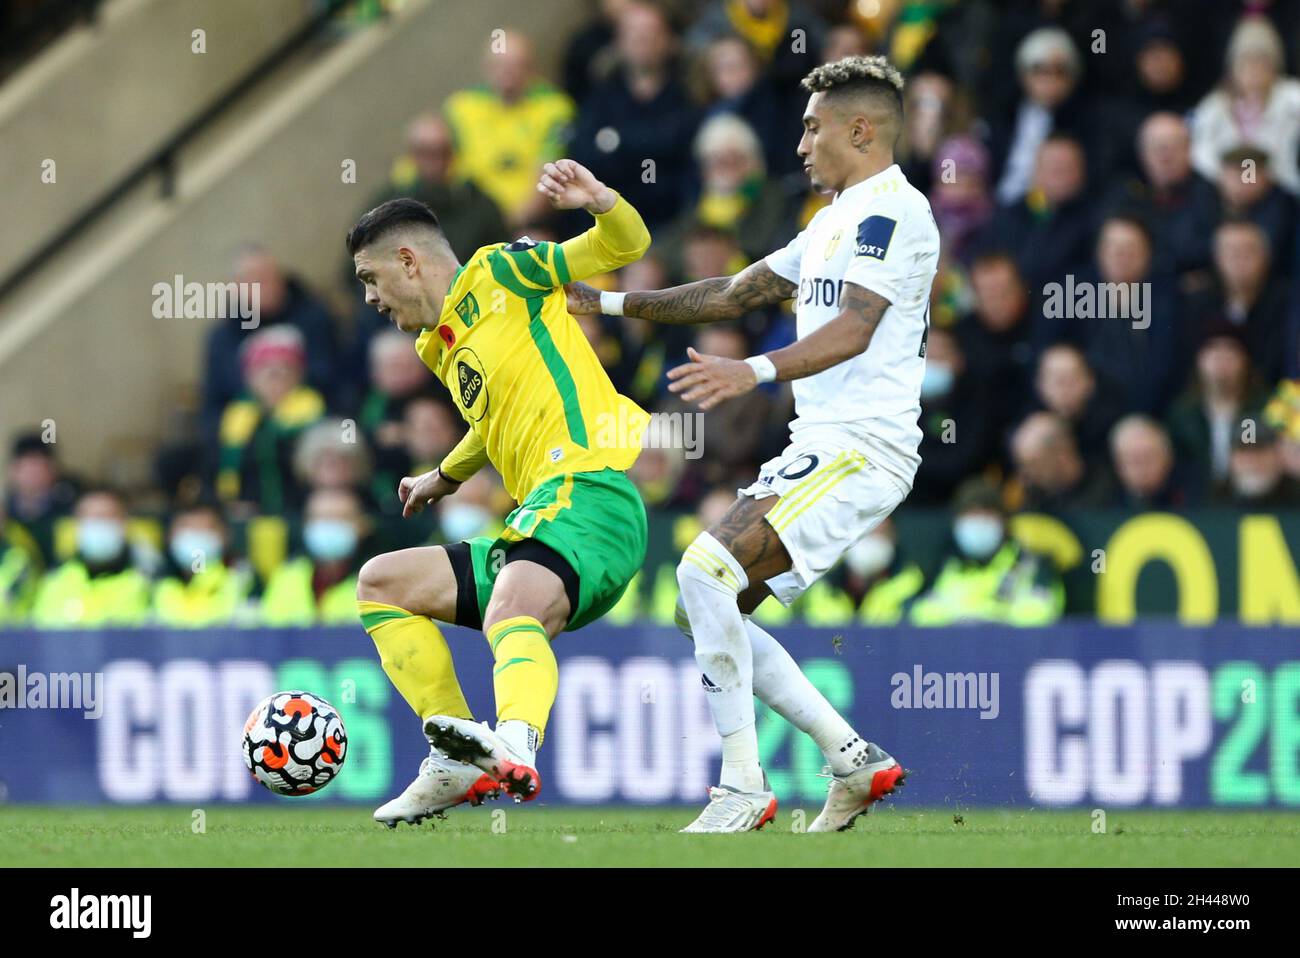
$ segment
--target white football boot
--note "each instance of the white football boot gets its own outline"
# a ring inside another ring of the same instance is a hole
[[[477,806],[488,798],[499,797],[500,788],[496,781],[475,766],[451,760],[432,749],[430,755],[422,761],[417,777],[400,795],[377,809],[372,817],[392,829],[400,820],[415,825],[448,809],[467,802]]]
[[[769,790],[751,793],[742,792],[725,784],[709,788],[709,803],[694,822],[681,830],[682,833],[728,833],[758,830],[775,818],[778,803],[774,793]]]
[[[447,716],[428,716],[424,722],[425,735],[433,747],[454,760],[471,764],[484,772],[505,791],[515,798],[516,802],[533,800],[540,793],[541,781],[532,757],[518,754],[494,731],[484,723],[477,723],[469,719]]]
[[[873,743],[868,743],[866,761],[863,766],[844,776],[831,776],[826,802],[822,811],[809,827],[808,832],[824,832],[841,831],[851,828],[857,817],[870,811],[875,803],[904,785],[907,772],[898,762]],[[829,774],[828,768],[823,774]]]

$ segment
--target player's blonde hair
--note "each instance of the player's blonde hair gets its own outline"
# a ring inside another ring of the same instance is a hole
[[[826,92],[842,87],[858,85],[871,86],[878,84],[888,85],[900,98],[904,87],[904,80],[900,72],[882,55],[869,56],[861,55],[851,55],[830,63],[823,64],[813,69],[801,82],[802,87],[809,92]]]

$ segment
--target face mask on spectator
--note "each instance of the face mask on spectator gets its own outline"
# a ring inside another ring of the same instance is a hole
[[[88,518],[77,521],[77,549],[81,557],[91,564],[100,564],[112,561],[120,555],[125,545],[125,529],[123,523],[117,520],[96,518]]]
[[[490,522],[491,516],[487,510],[477,505],[448,503],[439,515],[439,522],[446,541],[453,542],[465,540],[479,533]]]
[[[984,515],[966,515],[956,519],[953,527],[954,539],[960,551],[970,559],[983,560],[992,556],[1002,542],[1003,536],[1003,524],[999,519]]]
[[[177,566],[197,571],[210,563],[216,564],[221,562],[223,547],[220,535],[210,530],[197,529],[181,530],[171,537],[169,547],[172,558]]]
[[[1275,477],[1268,473],[1237,472],[1232,475],[1231,482],[1235,493],[1242,498],[1252,499],[1268,494],[1276,483]]]
[[[314,519],[306,522],[303,532],[304,544],[311,557],[320,561],[336,561],[347,557],[353,553],[357,545],[357,533],[352,524],[344,520],[334,519]]]
[[[870,578],[890,566],[895,554],[895,543],[886,536],[872,533],[864,537],[848,550],[845,557],[846,564],[853,573],[862,578]]]
[[[953,388],[954,374],[951,366],[931,360],[926,363],[924,375],[920,390],[921,399],[928,399],[945,395]]]

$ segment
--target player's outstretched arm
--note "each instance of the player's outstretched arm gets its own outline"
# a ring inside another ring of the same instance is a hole
[[[795,294],[796,284],[778,275],[762,260],[733,276],[713,278],[662,290],[628,292],[622,300],[621,314],[668,324],[696,324],[738,319],[749,311],[782,302]],[[566,287],[569,311],[576,315],[603,311],[600,291],[579,282]]]
[[[585,167],[568,158],[545,164],[537,189],[558,209],[585,209],[595,217],[597,224],[584,233],[563,242],[558,248],[557,278],[562,282],[582,279],[619,268],[640,258],[650,245],[650,234],[637,210],[617,193],[603,184]]]
[[[744,394],[759,384],[759,378],[754,363],[771,362],[766,380],[793,380],[813,375],[858,355],[867,349],[879,323],[891,303],[877,293],[855,284],[845,282],[841,312],[837,317],[807,337],[750,361],[703,355],[692,349],[687,350],[692,361],[668,371],[669,390],[706,410],[731,397]]]

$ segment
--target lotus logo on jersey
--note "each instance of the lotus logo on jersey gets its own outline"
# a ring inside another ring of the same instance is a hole
[[[458,380],[462,405],[467,408],[472,407],[482,389],[483,377],[463,361],[458,363]]]

